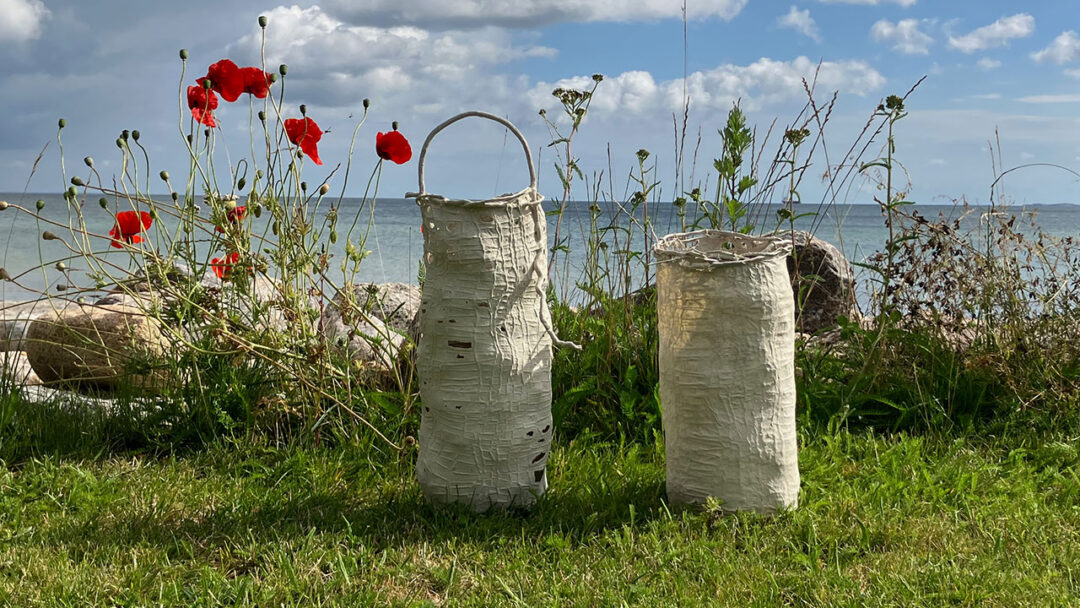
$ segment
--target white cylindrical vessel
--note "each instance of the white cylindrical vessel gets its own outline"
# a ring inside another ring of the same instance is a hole
[[[791,242],[778,237],[754,237],[730,232],[705,230],[669,235],[656,244],[660,388],[666,449],[668,498],[672,503],[699,504],[713,496],[725,511],[748,510],[766,513],[797,506],[799,479],[795,419],[796,394],[794,372],[794,303],[786,261]]]
[[[464,503],[481,512],[493,507],[530,506],[547,488],[546,467],[553,430],[551,411],[551,375],[552,343],[545,297],[547,262],[546,223],[529,148],[521,134],[506,120],[486,113],[470,112],[454,117],[435,128],[425,142],[419,158],[419,192],[407,195],[416,198],[423,216],[425,277],[422,288],[417,366],[422,406],[417,476],[425,496],[434,503]],[[520,192],[480,201],[456,200],[425,192],[423,173],[427,148],[435,134],[450,124],[467,116],[479,116],[505,124],[520,140],[528,160],[531,184]]]

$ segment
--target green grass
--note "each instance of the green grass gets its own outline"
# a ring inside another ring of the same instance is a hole
[[[1040,430],[1023,420],[963,436],[880,434],[861,431],[804,429],[800,438],[803,483],[799,509],[773,518],[671,509],[664,502],[663,446],[572,441],[552,451],[550,491],[533,512],[480,516],[426,505],[413,478],[412,453],[396,454],[346,441],[271,446],[266,442],[218,440],[201,449],[163,456],[84,443],[66,456],[38,454],[0,465],[0,606],[280,606],[437,605],[494,606],[721,605],[740,606],[813,605],[1044,606],[1080,604],[1080,423],[1048,421]]]

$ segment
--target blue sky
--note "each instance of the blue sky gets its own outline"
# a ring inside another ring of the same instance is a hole
[[[221,57],[245,66],[259,62],[257,16],[269,17],[268,64],[288,63],[287,109],[302,103],[327,132],[319,146],[324,166],[305,165],[305,179],[317,183],[347,159],[349,140],[364,97],[373,100],[367,124],[360,131],[348,195],[359,195],[374,164],[373,139],[396,119],[417,150],[431,127],[460,110],[480,109],[509,117],[524,131],[539,159],[542,191],[550,198],[559,194],[548,133],[537,111],[544,106],[554,115],[552,88],[586,83],[592,73],[606,75],[573,150],[589,178],[611,168],[616,194],[621,194],[637,149],[651,150],[664,199],[674,195],[673,114],[679,111],[685,74],[689,93],[691,146],[701,133],[697,168],[685,167],[685,183],[707,186],[711,159],[719,154],[718,127],[737,98],[762,136],[775,119],[777,131],[789,126],[806,99],[800,82],[821,64],[816,97],[822,101],[839,92],[826,134],[830,161],[838,164],[871,112],[885,95],[905,92],[924,75],[928,78],[908,99],[910,116],[897,125],[897,155],[912,180],[910,198],[919,202],[986,201],[994,174],[987,142],[1000,137],[1004,167],[1039,162],[1080,168],[1080,24],[1074,0],[1036,2],[895,0],[803,0],[795,3],[748,0],[688,0],[685,73],[682,4],[675,0],[456,0],[332,0],[283,4],[253,1],[160,3],[113,0],[0,0],[0,191],[56,192],[61,188],[55,121],[65,117],[64,146],[69,168],[90,154],[106,176],[120,171],[114,140],[122,129],[139,129],[151,155],[151,170],[181,175],[188,167],[179,131],[180,47],[191,54],[185,88]],[[443,132],[432,149],[427,172],[431,192],[481,198],[526,185],[519,149],[497,127],[471,122]],[[1017,203],[1080,202],[1080,181],[1064,171],[1034,167],[1013,173],[1006,181],[1007,194]],[[248,152],[247,98],[218,110],[221,172]],[[416,159],[404,166],[385,165],[379,195],[395,198],[416,187]],[[800,189],[805,201],[819,200],[825,190],[820,178],[829,168],[820,153]],[[838,196],[840,201],[869,202],[875,194],[873,180],[858,180]],[[45,154],[31,179],[33,163],[46,143]],[[776,150],[775,133],[765,150]]]

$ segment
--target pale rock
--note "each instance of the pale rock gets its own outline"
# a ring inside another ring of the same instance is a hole
[[[77,305],[65,310],[42,315],[31,322],[26,335],[26,354],[32,367],[44,384],[57,383],[85,384],[113,388],[119,387],[126,380],[137,386],[148,388],[153,385],[153,376],[128,373],[127,366],[160,358],[169,350],[159,321],[137,308],[117,304],[101,306]]]

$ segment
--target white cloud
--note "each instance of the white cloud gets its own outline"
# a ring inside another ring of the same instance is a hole
[[[1064,103],[1080,103],[1080,94],[1048,94],[1044,95],[1037,95],[1022,97],[1018,100],[1025,103],[1045,104]]]
[[[327,0],[326,5],[329,11],[360,23],[383,25],[390,23],[424,25],[433,29],[465,28],[489,25],[528,27],[561,22],[595,22],[599,21],[622,22],[682,17],[682,4],[675,0],[500,0],[366,0],[360,3],[353,0]],[[700,0],[687,3],[687,19],[694,20],[717,18],[728,20],[734,17],[745,7],[747,0]]]
[[[52,13],[41,0],[0,0],[0,15],[4,15],[0,23],[0,42],[23,42],[41,37],[43,23]]]
[[[905,19],[894,24],[888,20],[882,19],[873,24],[870,32],[873,39],[878,42],[891,43],[893,49],[906,54],[927,54],[934,38],[919,30],[919,22],[915,19]]]
[[[821,37],[819,31],[815,22],[811,16],[809,10],[800,10],[793,4],[788,13],[778,18],[777,23],[780,27],[793,29],[816,41],[820,41]]]
[[[1067,76],[1078,79],[1080,79],[1080,69],[1066,69],[1064,72]]]
[[[1071,62],[1080,59],[1080,40],[1075,31],[1070,30],[1064,32],[1060,35],[1046,48],[1032,54],[1031,57],[1037,62],[1042,63],[1047,61],[1058,64],[1062,64]]]
[[[1001,67],[1002,63],[1001,61],[996,60],[984,57],[978,60],[976,65],[981,69],[989,71],[997,68]]]
[[[267,64],[273,66],[285,62],[290,64],[289,80],[303,89],[305,103],[334,107],[355,106],[364,97],[401,107],[441,109],[440,93],[451,90],[465,103],[506,85],[505,78],[491,74],[495,65],[527,57],[552,57],[556,52],[552,49],[526,43],[531,36],[516,36],[501,28],[433,32],[413,26],[374,27],[349,25],[315,6],[308,8],[293,6],[276,8],[265,13],[271,25],[267,29]],[[261,36],[253,34],[240,39],[235,45],[246,55],[258,57]]]
[[[1001,94],[997,93],[987,93],[985,94],[979,94],[971,95],[971,99],[980,100],[997,100],[1001,98]]]
[[[899,5],[905,8],[915,5],[918,0],[819,0],[826,3],[856,4],[861,5],[870,5],[874,6],[891,2]]]
[[[685,86],[693,107],[699,110],[725,110],[739,99],[748,111],[805,97],[803,79],[813,85],[816,71],[816,88],[824,90],[837,90],[862,96],[882,88],[886,79],[866,63],[859,61],[824,62],[819,66],[805,56],[786,62],[763,58],[747,66],[726,64],[707,71],[699,71],[687,76]],[[622,113],[645,114],[680,110],[683,103],[683,79],[674,79],[657,83],[648,72],[634,71],[605,79],[594,97],[592,109],[598,113],[611,114]],[[555,103],[549,92],[556,88],[590,88],[592,83],[589,76],[581,76],[550,83],[538,83],[529,94],[530,101],[537,107],[553,108]]]
[[[1030,14],[1022,13],[1007,17],[1003,17],[988,25],[979,28],[959,37],[950,36],[948,44],[950,48],[966,53],[971,53],[991,48],[1005,46],[1013,39],[1026,37],[1034,33],[1035,20]]]

